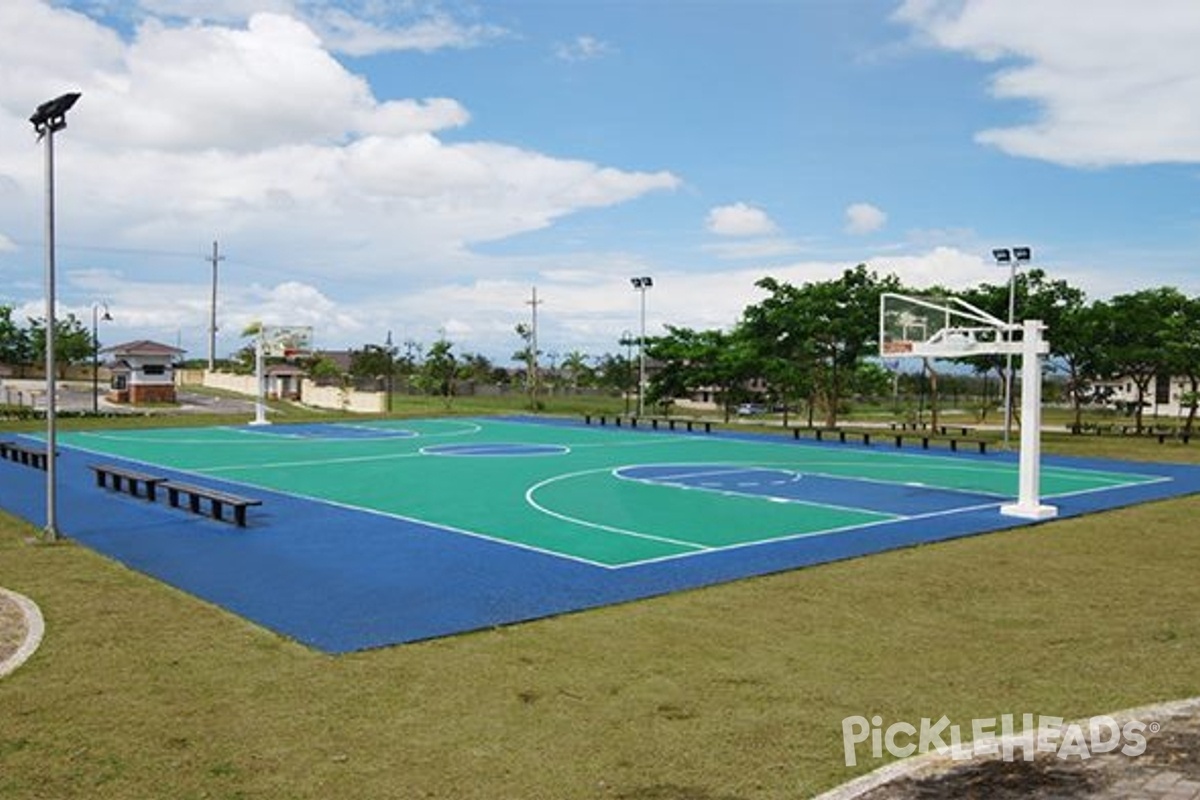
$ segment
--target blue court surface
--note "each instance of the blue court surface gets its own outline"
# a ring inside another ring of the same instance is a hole
[[[573,421],[509,417],[365,421],[287,425],[65,432],[59,434],[59,527],[65,535],[129,566],[322,651],[340,653],[455,634],[914,545],[1030,524],[998,513],[1017,493],[1016,456],[899,450],[891,446],[798,442],[773,436],[591,427]],[[1200,466],[1046,457],[1042,471],[1042,496],[1066,517],[1200,491]],[[263,500],[249,512],[247,528],[99,487],[88,464],[113,464]],[[0,461],[0,506],[40,526],[45,520],[45,472],[9,461]],[[2,437],[28,443],[37,436]]]

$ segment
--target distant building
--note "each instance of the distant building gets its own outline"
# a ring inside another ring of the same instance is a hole
[[[186,350],[147,340],[139,340],[110,347],[100,351],[113,359],[108,365],[112,376],[108,398],[112,402],[135,404],[176,402],[174,375],[174,363]]]
[[[1186,416],[1190,407],[1191,382],[1187,377],[1160,375],[1151,379],[1143,397],[1143,407],[1155,417],[1179,417]],[[1132,378],[1120,377],[1115,379],[1095,381],[1095,385],[1105,398],[1106,405],[1113,407],[1131,407],[1137,403],[1137,388]]]
[[[305,370],[293,364],[284,363],[268,365],[265,369],[266,389],[267,395],[273,399],[282,399],[299,401],[301,397],[301,383],[307,374]]]

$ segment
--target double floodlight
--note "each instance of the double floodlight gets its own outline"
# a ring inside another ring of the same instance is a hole
[[[54,99],[41,104],[29,119],[40,139],[48,133],[60,131],[66,127],[66,114],[81,96],[80,92],[73,92],[64,94]]]
[[[1015,259],[1019,263],[1029,262],[1031,259],[1031,248],[1027,247],[1016,247],[1012,248],[1001,248],[993,249],[992,254],[995,261],[999,264],[1006,265],[1010,263]]]
[[[653,287],[653,282],[652,278],[648,276],[636,277],[630,279],[634,289],[647,289]]]

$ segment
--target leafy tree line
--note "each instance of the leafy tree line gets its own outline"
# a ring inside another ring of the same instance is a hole
[[[647,399],[659,404],[703,390],[714,391],[727,416],[738,403],[765,397],[786,409],[803,403],[831,428],[851,396],[881,396],[891,383],[878,358],[880,294],[888,292],[944,297],[952,293],[940,287],[907,287],[894,275],[881,276],[862,263],[835,279],[792,285],[767,276],[756,283],[768,296],[747,308],[731,330],[695,330],[667,325],[667,334],[647,340],[647,356],[655,364]],[[1148,289],[1090,302],[1082,290],[1035,268],[1017,275],[1013,287],[1018,319],[1040,319],[1047,324],[1050,349],[1047,368],[1061,371],[1078,427],[1084,406],[1099,399],[1101,380],[1131,380],[1137,393],[1133,408],[1139,433],[1151,381],[1157,376],[1188,380],[1191,389],[1184,396],[1189,432],[1195,422],[1200,384],[1200,300],[1170,287]],[[983,284],[954,294],[1002,320],[1008,316],[1009,284]],[[1003,355],[959,359],[984,377],[993,372],[1003,382],[1006,365]],[[938,366],[926,359],[923,368],[936,392]],[[754,387],[755,381],[766,387],[763,394]]]
[[[609,354],[594,358],[579,350],[570,351],[561,357],[538,350],[535,381],[531,331],[526,325],[518,325],[515,330],[523,346],[511,358],[521,366],[511,370],[496,364],[483,354],[455,349],[457,345],[443,334],[427,347],[414,340],[404,341],[403,348],[388,344],[368,344],[350,351],[349,369],[344,371],[328,357],[317,355],[302,364],[311,377],[331,382],[350,382],[380,390],[407,391],[444,398],[448,404],[463,385],[471,383],[528,392],[531,407],[538,407],[538,392],[547,390],[573,392],[588,389],[628,392],[636,379],[629,357]],[[252,367],[253,349],[247,348],[243,360]]]
[[[27,368],[44,364],[46,352],[46,329],[45,318],[28,318],[24,325],[13,319],[13,306],[0,305],[0,363],[21,368]],[[90,330],[71,313],[64,318],[56,318],[54,331],[55,337],[55,357],[59,375],[63,376],[71,365],[90,361],[97,343],[93,340]]]

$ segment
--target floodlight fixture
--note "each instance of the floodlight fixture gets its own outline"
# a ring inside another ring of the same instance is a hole
[[[645,355],[646,321],[646,291],[653,286],[653,279],[648,276],[640,276],[631,278],[632,287],[641,294],[640,330],[639,345],[639,375],[638,398],[638,417],[642,416],[644,412],[644,399],[646,384]]]
[[[1027,262],[1031,260],[1031,248],[1027,247],[1015,247],[1012,252],[1016,261],[1021,262]]]
[[[995,260],[998,264],[1008,264],[1011,260],[1011,251],[1007,248],[998,248],[992,250],[992,254]]]
[[[39,140],[48,134],[56,132],[66,127],[66,112],[74,105],[81,95],[79,92],[70,92],[41,104],[29,119],[35,129]]]

